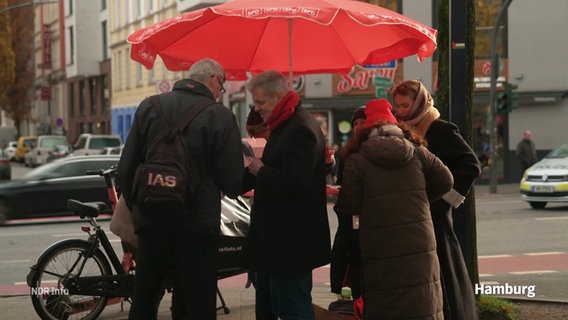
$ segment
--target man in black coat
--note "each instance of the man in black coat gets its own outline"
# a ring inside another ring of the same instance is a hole
[[[245,172],[239,131],[234,114],[222,104],[213,102],[224,92],[225,71],[216,61],[205,59],[193,64],[189,71],[189,78],[175,83],[172,91],[160,95],[162,113],[173,128],[191,108],[207,98],[213,103],[196,115],[183,133],[188,152],[193,192],[186,195],[186,212],[173,212],[169,209],[151,213],[141,209],[135,200],[137,195],[132,194],[135,172],[139,164],[143,162],[150,143],[161,132],[160,119],[150,99],[143,100],[139,106],[118,166],[118,182],[128,207],[132,210],[138,242],[135,290],[129,319],[156,319],[166,273],[173,274],[174,301],[179,301],[181,309],[187,319],[211,320],[216,319],[216,298],[221,202],[221,192],[230,197],[237,197],[242,189],[243,177]],[[179,317],[174,311],[174,319]]]
[[[248,85],[256,109],[271,130],[261,159],[247,159],[249,174],[245,177],[247,189],[254,188],[254,201],[252,209],[248,248],[248,260],[251,269],[267,276],[270,288],[271,302],[274,313],[282,319],[314,319],[311,297],[312,281],[312,270],[330,262],[330,236],[327,216],[325,146],[325,139],[319,125],[312,115],[301,106],[299,95],[288,89],[286,79],[278,72],[268,71],[255,76]]]

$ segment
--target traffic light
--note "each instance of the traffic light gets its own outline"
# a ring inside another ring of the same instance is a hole
[[[506,83],[506,87],[505,87],[507,103],[508,108],[508,112],[510,112],[514,109],[518,107],[517,99],[518,97],[518,93],[514,91],[518,89],[518,85],[509,83]]]
[[[504,91],[500,92],[497,97],[496,106],[496,111],[501,114],[508,113],[512,111],[513,109],[518,107],[517,99],[518,95],[515,91],[518,87],[518,85],[507,83],[505,83]]]
[[[507,100],[507,95],[506,91],[502,91],[504,92],[499,92],[496,99],[496,109],[497,113],[501,114],[508,113],[508,107],[507,103],[508,99]]]

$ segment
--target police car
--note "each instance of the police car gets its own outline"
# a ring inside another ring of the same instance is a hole
[[[554,149],[544,158],[526,170],[520,183],[521,199],[528,202],[532,208],[541,209],[545,207],[548,202],[568,202],[568,140]]]

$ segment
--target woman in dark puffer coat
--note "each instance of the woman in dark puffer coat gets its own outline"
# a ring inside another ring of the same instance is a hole
[[[369,101],[366,108],[366,127],[358,137],[358,142],[346,160],[343,176],[343,183],[336,206],[345,214],[360,215],[360,233],[359,240],[361,249],[364,310],[364,319],[443,319],[443,301],[440,280],[440,272],[436,251],[436,242],[429,207],[429,201],[434,201],[450,190],[453,183],[452,175],[446,166],[423,146],[423,142],[403,125],[399,125],[391,112],[391,105],[383,99]]]

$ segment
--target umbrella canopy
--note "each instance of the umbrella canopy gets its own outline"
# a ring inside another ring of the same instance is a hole
[[[158,54],[168,69],[174,71],[188,70],[193,63],[203,58],[211,58],[221,63],[230,80],[242,80],[247,78],[247,71],[253,74],[268,70],[299,74],[327,73],[348,74],[354,65],[378,64],[409,56],[416,55],[420,61],[432,55],[436,47],[436,30],[398,13],[364,2],[347,0],[234,0],[223,4],[185,13],[136,31],[126,39],[132,44],[131,58],[151,69]]]

